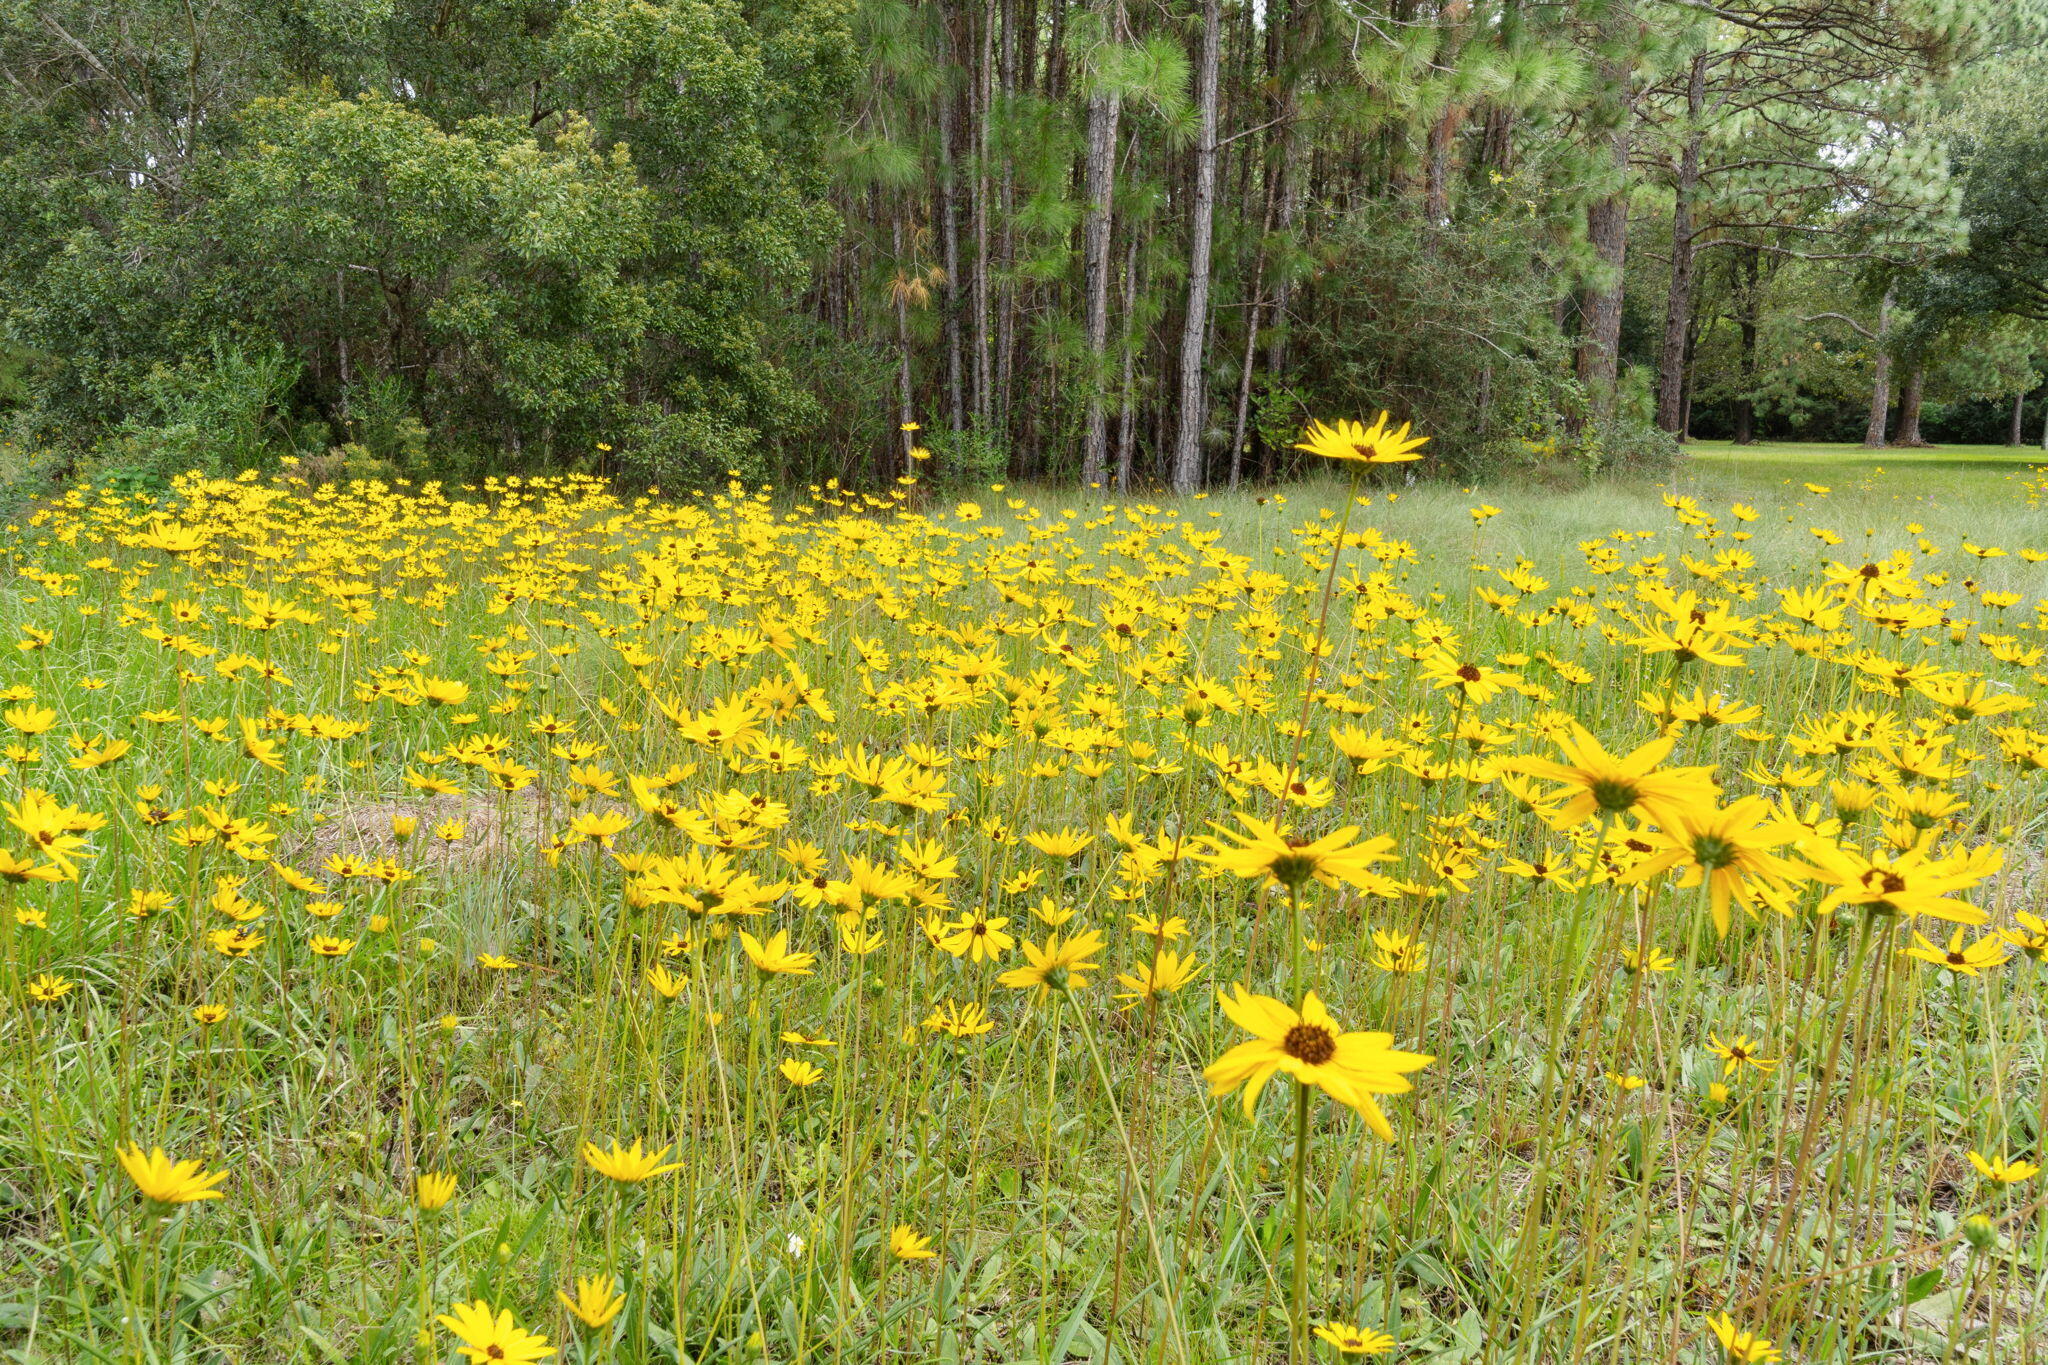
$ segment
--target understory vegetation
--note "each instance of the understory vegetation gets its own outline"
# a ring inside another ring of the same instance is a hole
[[[72,476],[161,495],[179,472],[275,472],[287,457],[324,476],[475,480],[489,474],[596,473],[637,489],[882,484],[911,472],[967,490],[1008,478],[1137,491],[1280,483],[1306,471],[1293,435],[1316,414],[1387,410],[1435,434],[1435,470],[1460,479],[1661,470],[1689,438],[2017,444],[2047,439],[2048,2],[2034,0],[1429,0],[1392,6],[1334,0],[588,0],[553,7],[494,0],[14,0],[0,10],[0,494],[41,495]]]

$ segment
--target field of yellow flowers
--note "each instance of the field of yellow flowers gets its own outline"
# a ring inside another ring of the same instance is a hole
[[[975,502],[821,489],[633,499],[577,477],[456,487],[186,478],[165,501],[79,486],[7,534],[0,880],[0,1355],[17,1362],[1259,1362],[1350,1355],[1433,1362],[1998,1361],[2042,1357],[2048,1227],[2041,1196],[2044,904],[2048,522],[2028,509],[2002,544],[1950,508],[1842,524],[1819,483],[1758,506],[1667,493],[1631,525],[1529,547],[1510,509],[1481,504],[1402,536],[1404,432],[1342,424],[1309,433],[1338,481],[1259,499],[1045,504],[1000,488]],[[2017,476],[1999,497],[2031,510],[2041,487]]]

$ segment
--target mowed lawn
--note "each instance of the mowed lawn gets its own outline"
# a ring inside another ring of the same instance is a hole
[[[2048,456],[2037,447],[1967,446],[1875,451],[1844,443],[1761,443],[1740,449],[1727,442],[1696,441],[1681,464],[1660,474],[1603,476],[1593,480],[1535,484],[1520,479],[1463,484],[1387,478],[1363,488],[1358,520],[1414,543],[1433,571],[1460,572],[1477,542],[1488,556],[1517,556],[1547,567],[1579,559],[1578,545],[1625,531],[1632,539],[1647,531],[1665,537],[1673,553],[1695,547],[1674,525],[1667,497],[1688,497],[1734,529],[1748,533],[1741,543],[1767,571],[1813,573],[1827,560],[1862,552],[1889,553],[1917,526],[1948,545],[1962,538],[2007,549],[2048,542]],[[1201,494],[1182,510],[1225,529],[1225,541],[1248,553],[1270,555],[1295,544],[1291,532],[1312,508],[1341,506],[1346,485],[1327,478],[1280,488]],[[2017,558],[1998,557],[1979,567],[1978,579],[1996,588],[2039,592],[2039,571]],[[1033,490],[1043,505],[1088,507],[1071,493]],[[1498,507],[1475,543],[1468,508]],[[1736,523],[1730,509],[1739,504],[1756,511],[1755,521]],[[1838,547],[1814,533],[1817,528],[1842,539]]]

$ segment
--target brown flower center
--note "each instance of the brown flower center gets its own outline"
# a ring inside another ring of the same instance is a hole
[[[1282,1050],[1292,1057],[1312,1066],[1324,1065],[1334,1057],[1336,1050],[1336,1040],[1330,1031],[1323,1026],[1302,1022],[1290,1027],[1282,1041]]]

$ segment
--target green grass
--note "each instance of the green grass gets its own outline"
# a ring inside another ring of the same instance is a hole
[[[1908,525],[1924,526],[1953,551],[1961,539],[2011,550],[2028,543],[2048,547],[2048,458],[2038,450],[1985,446],[1894,452],[1831,444],[1761,444],[1741,449],[1721,442],[1694,442],[1687,460],[1664,475],[1542,485],[1516,481],[1462,485],[1395,479],[1363,492],[1372,504],[1359,515],[1448,562],[1466,554],[1472,543],[1467,508],[1494,505],[1503,513],[1488,523],[1482,542],[1490,556],[1523,556],[1542,564],[1574,559],[1578,544],[1624,530],[1656,530],[1673,556],[1694,546],[1674,529],[1666,495],[1692,496],[1729,529],[1749,532],[1743,544],[1769,573],[1809,572],[1826,559],[1912,546]],[[1290,531],[1311,508],[1341,505],[1346,486],[1327,479],[1282,489],[1168,502],[1192,518],[1228,528],[1228,538],[1260,555],[1291,542]],[[1976,577],[1996,588],[2039,591],[2035,569],[2011,557],[1973,566]],[[1738,502],[1756,509],[1756,521],[1738,524],[1729,513]],[[1049,494],[1050,506],[1087,508],[1070,494]],[[1813,534],[1814,527],[1833,531],[1843,543],[1831,548]]]
[[[2048,1132],[2042,965],[2017,950],[1976,978],[1900,955],[1918,932],[1992,945],[2039,910],[2044,827],[2033,710],[1962,719],[1944,697],[2041,698],[2039,550],[2048,539],[2022,467],[1882,472],[1770,449],[1703,456],[1659,485],[1368,488],[1323,610],[1346,483],[1157,503],[981,493],[978,519],[935,497],[923,516],[758,502],[628,505],[587,484],[541,485],[458,507],[400,491],[191,484],[173,514],[206,535],[197,555],[150,544],[148,510],[79,494],[15,535],[1,612],[11,849],[75,879],[1,881],[0,1133],[0,1358],[18,1362],[379,1365],[456,1359],[438,1315],[480,1298],[583,1362],[1276,1362],[1309,1324],[1350,1324],[1398,1338],[1398,1360],[1446,1365],[1712,1365],[1719,1312],[1806,1362],[2039,1361],[2048,1228],[2033,1182],[1981,1181],[1964,1154],[2038,1156]],[[1505,759],[1549,755],[1567,717],[1623,752],[1658,734],[1651,710],[1694,697],[1758,714],[1677,729],[1666,765],[1712,765],[1728,803],[1772,799],[1783,909],[1734,910],[1725,938],[1699,888],[1583,875],[1660,846],[1649,824],[1551,826],[1523,806]],[[1214,994],[1232,982],[1290,1001],[1312,987],[1343,1023],[1435,1059],[1383,1105],[1395,1143],[1324,1095],[1303,1116],[1283,1076],[1249,1118],[1202,1070],[1245,1038]],[[1183,855],[1246,814],[1387,845],[1371,873],[1287,891]],[[1977,914],[1892,890],[1920,920],[1820,905],[1837,883],[1794,871],[1917,841]],[[982,962],[931,942],[978,919],[1045,948],[1047,914],[1103,939],[1085,986],[1047,996],[1003,983],[1023,944]],[[1878,608],[1818,628],[1781,614],[1781,593],[1899,552],[1910,566]],[[168,1212],[143,1204],[112,1157],[129,1140],[230,1172],[222,1199]],[[1667,620],[1658,583],[1733,615],[1710,664],[1644,648]],[[1119,1000],[1157,961],[1129,914],[1179,921],[1200,976],[1148,1000]],[[638,1185],[606,1181],[582,1147],[639,1138],[682,1165]],[[618,1276],[626,1306],[600,1330],[576,1324],[554,1296],[590,1274]],[[1461,701],[1454,669],[1419,666],[1429,643],[1522,684]],[[808,974],[762,976],[742,950],[741,930],[815,956]],[[945,1000],[984,1006],[991,1031],[955,1039],[925,1023]],[[76,851],[22,800],[32,788],[78,808]],[[246,900],[266,941],[243,961],[216,950]],[[1726,1074],[1712,1043],[1741,1035],[1773,1065]],[[803,752],[781,758],[721,739],[737,723]],[[455,1174],[446,1208],[417,1210],[414,1178]],[[611,810],[629,817],[607,849],[571,822]],[[1356,765],[1332,736],[1355,729],[1392,743]],[[1024,841],[1071,827],[1093,840],[1072,857]],[[897,1224],[931,1239],[929,1260],[889,1254]],[[1666,952],[1671,972],[1630,974],[1624,951]],[[51,1003],[29,998],[44,974],[72,984]],[[1887,788],[1869,812],[1837,780]],[[312,952],[313,933],[353,940],[338,958]],[[267,592],[318,619],[273,619]],[[1980,1253],[1962,1222],[1996,1220]],[[470,695],[424,705],[437,679]]]

